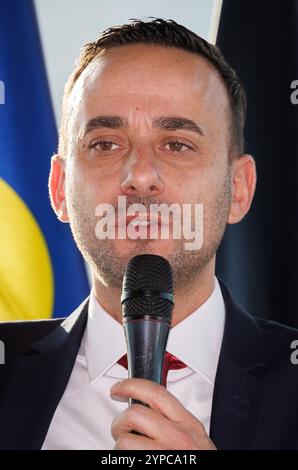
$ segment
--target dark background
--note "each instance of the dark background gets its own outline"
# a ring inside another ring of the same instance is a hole
[[[221,15],[217,43],[226,59],[239,75],[247,93],[248,109],[245,133],[246,147],[245,151],[253,155],[256,161],[258,178],[256,194],[250,212],[240,224],[228,226],[217,259],[217,273],[229,286],[241,304],[253,315],[267,318],[298,327],[297,288],[297,203],[298,105],[291,104],[291,82],[298,79],[298,0],[278,1],[255,1],[224,0]]]

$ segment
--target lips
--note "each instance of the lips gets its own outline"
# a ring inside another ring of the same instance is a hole
[[[126,227],[129,225],[132,227],[150,227],[151,225],[155,225],[161,226],[161,223],[160,216],[156,217],[145,214],[144,215],[138,214],[140,215],[136,215],[124,216],[120,217],[117,224],[116,225],[124,227]]]

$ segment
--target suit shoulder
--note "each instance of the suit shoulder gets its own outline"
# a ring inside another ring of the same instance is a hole
[[[298,329],[273,321],[262,318],[255,318],[255,320],[263,334],[263,335],[267,336],[276,341],[281,342],[287,341],[291,339],[298,339]]]
[[[65,318],[57,318],[55,319],[29,320],[23,321],[0,322],[0,339],[4,345],[6,357],[14,357],[22,354],[31,347],[31,345],[45,336],[58,326]]]
[[[273,321],[257,318],[256,321],[257,322],[263,338],[263,342],[267,361],[267,367],[265,368],[267,372],[267,378],[269,383],[276,383],[276,388],[281,382],[289,384],[290,389],[296,393],[298,392],[298,329],[287,326]]]

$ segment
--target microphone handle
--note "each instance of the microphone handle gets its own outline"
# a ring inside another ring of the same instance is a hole
[[[127,345],[128,368],[129,378],[143,378],[161,384],[162,382],[163,363],[170,326],[170,322],[167,322],[165,318],[157,317],[155,318],[150,315],[143,315],[139,317],[126,317],[123,322]],[[135,399],[129,398],[129,405],[139,403],[149,406]]]

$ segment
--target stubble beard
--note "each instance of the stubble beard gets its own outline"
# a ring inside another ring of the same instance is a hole
[[[93,275],[98,281],[112,288],[121,288],[126,265],[131,257],[140,254],[150,253],[152,244],[157,242],[153,240],[140,240],[132,241],[134,249],[132,253],[120,253],[117,247],[119,241],[110,239],[100,240],[95,236],[95,227],[97,220],[89,208],[93,206],[77,195],[81,192],[75,191],[67,196],[67,205],[71,229],[78,248],[89,265]],[[175,288],[187,288],[205,270],[215,255],[224,233],[231,203],[231,194],[230,171],[228,168],[221,188],[217,190],[212,200],[204,210],[204,239],[202,247],[198,250],[185,250],[186,239],[182,238],[178,240],[171,240],[173,249],[166,257],[172,268]],[[149,210],[150,204],[163,203],[152,198],[128,198],[130,203],[136,203],[143,204]],[[195,203],[201,203],[200,199]]]

